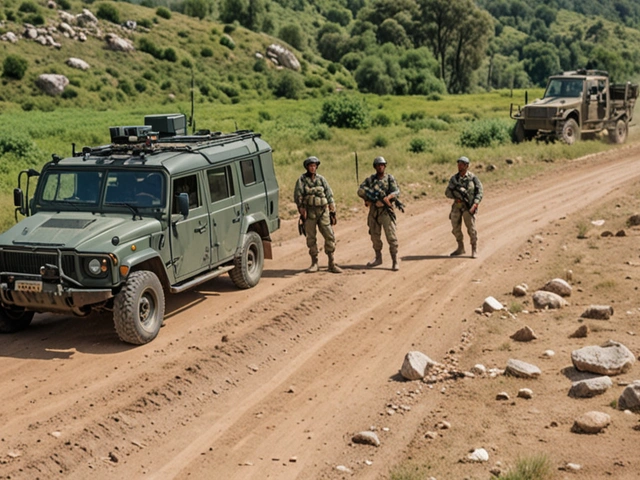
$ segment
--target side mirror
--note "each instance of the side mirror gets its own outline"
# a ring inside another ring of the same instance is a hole
[[[19,188],[15,188],[13,193],[14,197],[14,206],[18,208],[16,209],[21,215],[25,215],[24,195],[23,191]]]
[[[178,203],[178,210],[181,215],[186,219],[188,217],[189,213],[189,196],[187,193],[183,192],[178,195],[177,201]]]

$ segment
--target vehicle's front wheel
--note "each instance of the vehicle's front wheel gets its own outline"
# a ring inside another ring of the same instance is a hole
[[[581,134],[580,128],[578,124],[574,119],[570,118],[571,119],[566,120],[562,126],[560,137],[563,142],[569,145],[571,145],[580,140]]]
[[[525,141],[528,141],[534,138],[536,131],[534,130],[526,130],[524,126],[524,120],[517,120],[513,128],[512,133],[512,141],[515,143],[521,143]]]
[[[234,258],[234,267],[229,273],[231,279],[238,288],[245,289],[253,287],[258,284],[263,270],[264,260],[264,252],[261,237],[255,232],[251,231],[246,234],[241,252]]]
[[[614,129],[608,130],[610,141],[611,143],[620,144],[625,143],[628,131],[628,126],[626,121],[621,119],[617,121]]]
[[[115,298],[113,316],[116,331],[120,339],[125,342],[138,345],[148,343],[156,337],[162,325],[165,309],[165,300],[162,286],[158,278],[152,271],[137,271],[130,274],[125,285]]]
[[[0,333],[13,333],[27,328],[30,324],[34,316],[35,312],[27,311],[23,308],[19,307],[9,308],[0,305]]]

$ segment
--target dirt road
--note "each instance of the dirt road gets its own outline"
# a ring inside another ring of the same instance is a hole
[[[479,317],[474,311],[486,297],[520,282],[523,273],[513,266],[513,258],[532,235],[640,178],[640,146],[630,146],[610,153],[586,158],[558,168],[554,174],[533,178],[514,189],[487,190],[478,218],[480,258],[448,258],[454,244],[447,218],[450,203],[444,198],[408,202],[407,213],[399,215],[401,271],[392,273],[387,252],[383,266],[372,270],[364,268],[372,253],[366,230],[366,212],[337,224],[337,262],[346,270],[342,276],[326,273],[326,257],[320,257],[324,272],[303,274],[310,260],[292,221],[275,234],[274,260],[268,262],[261,282],[254,290],[237,291],[226,276],[208,283],[202,288],[168,299],[166,320],[158,338],[150,344],[136,348],[120,343],[106,314],[83,319],[38,314],[28,331],[0,338],[0,479],[97,479],[115,478],[300,479],[352,477],[335,469],[342,464],[357,478],[385,478],[391,466],[402,459],[424,419],[441,407],[444,391],[419,382],[403,382],[397,374],[407,351],[420,350],[438,362],[459,348]],[[380,448],[351,446],[352,434],[375,427],[383,443]]]

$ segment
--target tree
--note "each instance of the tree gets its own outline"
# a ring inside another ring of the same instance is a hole
[[[299,24],[287,24],[280,28],[278,35],[278,39],[279,38],[293,47],[300,51],[304,50],[306,41],[306,37]]]
[[[3,60],[3,71],[2,76],[6,78],[10,78],[18,80],[21,80],[24,76],[28,67],[28,61],[20,56],[14,54],[10,54]]]
[[[394,19],[386,19],[379,27],[377,33],[377,39],[380,44],[389,43],[399,46],[407,47],[408,48],[412,46],[404,28]]]
[[[554,45],[544,42],[534,42],[525,46],[523,50],[524,64],[525,69],[534,84],[541,86],[545,85],[547,77],[560,71],[560,62],[557,49]]]

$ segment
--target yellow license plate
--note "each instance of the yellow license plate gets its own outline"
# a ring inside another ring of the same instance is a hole
[[[42,292],[42,281],[20,280],[15,281],[15,291],[32,292]]]

